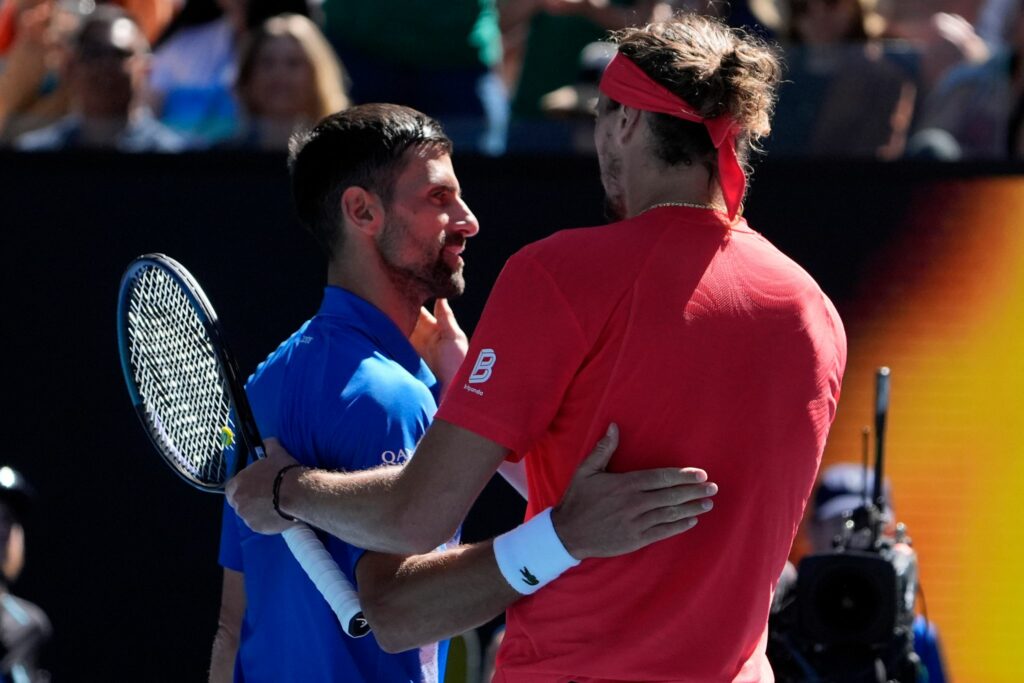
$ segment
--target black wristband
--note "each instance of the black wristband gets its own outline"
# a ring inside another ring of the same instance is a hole
[[[301,464],[295,463],[281,468],[276,475],[272,487],[272,501],[274,510],[284,519],[290,521],[297,521],[297,519],[286,514],[280,509],[279,504],[280,487],[282,483],[285,473],[292,469],[303,466]]]

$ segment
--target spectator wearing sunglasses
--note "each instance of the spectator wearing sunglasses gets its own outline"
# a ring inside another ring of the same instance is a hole
[[[71,101],[71,113],[51,126],[20,136],[14,144],[18,149],[29,151],[46,151],[72,149],[103,149],[130,152],[177,152],[185,147],[185,140],[155,120],[139,102],[148,64],[149,47],[137,24],[122,10],[112,6],[100,6],[84,21],[72,41],[71,53],[65,68],[65,76]]]

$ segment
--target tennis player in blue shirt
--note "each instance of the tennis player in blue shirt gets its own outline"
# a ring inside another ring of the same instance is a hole
[[[467,342],[444,300],[464,290],[462,253],[468,239],[479,231],[477,221],[463,200],[450,158],[451,144],[435,121],[412,109],[393,105],[363,105],[323,119],[311,132],[294,140],[290,162],[292,189],[300,217],[329,254],[327,285],[319,312],[287,340],[256,371],[246,388],[262,435],[279,439],[302,466],[349,471],[404,464],[430,423],[446,381],[452,377],[465,356]],[[278,683],[328,681],[378,683],[443,681],[445,639],[488,621],[523,594],[503,575],[490,541],[467,546],[456,545],[414,557],[368,552],[321,533],[327,549],[356,588],[374,634],[358,640],[345,636],[332,612],[292,556],[281,537],[255,534],[225,505],[220,557],[224,579],[219,627],[214,641],[210,680]],[[565,498],[575,500],[558,531],[600,541],[612,554],[632,551],[645,527],[643,512],[665,506],[658,470],[645,478],[600,473],[616,445],[614,435],[603,440],[584,464]],[[708,496],[695,469],[693,490],[673,497],[696,502],[680,510],[685,517],[704,511],[696,499]],[[436,298],[433,316],[422,307],[431,298]],[[611,479],[618,481],[615,497],[608,494]],[[575,562],[556,541],[555,551]],[[527,573],[533,589],[540,585]]]

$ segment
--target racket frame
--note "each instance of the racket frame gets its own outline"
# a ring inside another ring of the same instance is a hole
[[[138,389],[129,359],[128,313],[133,282],[142,271],[153,268],[159,269],[173,280],[190,301],[208,337],[217,360],[217,367],[227,392],[229,401],[234,410],[236,425],[234,475],[249,461],[248,453],[252,452],[260,459],[264,454],[264,447],[243,386],[240,380],[238,367],[221,331],[217,314],[202,288],[185,267],[171,257],[157,253],[141,255],[130,264],[121,278],[118,301],[117,325],[118,341],[121,365],[127,387],[136,413],[146,433],[164,460],[178,476],[195,488],[206,492],[223,493],[224,484],[210,484],[197,479],[182,471],[165,451],[165,446],[153,435],[153,426],[146,416],[145,403]]]
[[[173,279],[193,305],[208,337],[217,360],[218,370],[226,388],[246,456],[238,458],[238,444],[236,450],[235,471],[243,460],[248,461],[249,452],[262,459],[265,455],[265,450],[235,362],[222,335],[215,310],[199,284],[182,264],[163,254],[151,253],[136,258],[127,268],[120,282],[117,320],[118,340],[122,369],[131,398],[144,430],[168,466],[190,485],[203,491],[223,493],[224,485],[210,486],[189,476],[175,465],[165,452],[164,445],[152,434],[153,426],[145,416],[144,402],[138,390],[128,357],[129,346],[127,318],[129,303],[130,284],[139,272],[148,268],[158,268]],[[343,630],[354,639],[369,634],[370,628],[358,604],[358,596],[313,531],[304,523],[297,523],[282,533],[283,539],[342,623]],[[334,589],[339,584],[344,586],[345,595]],[[234,443],[240,444],[237,434]],[[325,589],[324,583],[333,584]]]

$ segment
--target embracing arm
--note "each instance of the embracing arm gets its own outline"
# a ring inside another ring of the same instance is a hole
[[[324,530],[353,545],[375,551],[405,555],[426,552],[450,539],[477,496],[508,453],[505,447],[452,424],[437,419],[422,439],[413,458],[403,468],[389,467],[357,472],[341,473],[296,468],[287,472],[280,485],[280,507],[283,512]],[[230,481],[226,490],[229,502],[253,530],[264,533],[279,533],[289,524],[273,510],[271,499],[274,478],[282,467],[295,462],[278,443],[267,440],[267,457],[252,464]]]
[[[360,600],[366,617],[381,648],[388,652],[399,652],[454,636],[481,625],[499,614],[520,596],[503,578],[495,562],[491,541],[463,546],[442,552],[405,557],[367,552],[357,566]]]
[[[504,446],[453,425],[437,420],[423,437],[412,460],[403,468],[390,467],[347,473],[291,469],[280,483],[280,507],[285,513],[314,525],[356,546],[380,552],[404,555],[429,551],[451,537],[481,490],[509,452]],[[273,440],[266,440],[268,458],[255,462],[229,483],[226,491],[228,500],[254,530],[266,533],[281,532],[288,524],[269,504],[274,478],[283,466],[296,462]],[[423,308],[409,341],[446,388],[465,357],[468,342],[445,299],[436,300],[432,314]]]
[[[442,420],[435,420],[406,467],[344,473],[295,468],[287,471],[280,485],[280,507],[283,512],[322,529],[354,545],[378,552],[406,555],[427,552],[451,538],[477,496],[508,452],[503,446]],[[578,559],[620,554],[664,537],[686,530],[677,526],[686,515],[676,516],[692,500],[695,489],[710,497],[718,490],[714,484],[705,484],[707,473],[693,468],[663,468],[616,474],[604,472],[604,464],[619,440],[614,424],[579,468],[559,506],[552,512],[552,520],[567,551]],[[248,466],[227,484],[227,500],[250,527],[259,533],[279,533],[290,524],[273,509],[271,498],[274,477],[284,466],[296,463],[279,444],[267,441],[267,457]],[[589,533],[594,522],[610,526],[607,510],[622,506],[632,514],[632,524],[627,530],[638,544],[624,550],[615,550],[602,535]],[[582,481],[600,494],[590,497],[578,494]]]
[[[478,544],[406,558],[367,552],[357,566],[360,601],[380,646],[390,652],[402,651],[453,636],[486,622],[520,597],[498,568],[492,540]],[[697,522],[696,517],[711,508],[709,498],[718,488],[703,481],[706,475],[700,470],[652,470],[622,475],[607,474],[604,469],[618,443],[617,430],[611,429],[577,471],[566,494],[552,516],[559,539],[575,558],[623,554],[692,528]]]

